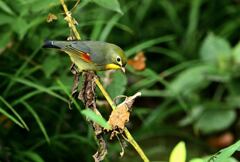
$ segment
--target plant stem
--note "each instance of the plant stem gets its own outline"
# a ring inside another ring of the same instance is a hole
[[[124,131],[129,143],[133,146],[143,160],[145,162],[149,162],[149,160],[141,148],[135,140],[130,133],[126,127],[124,130]],[[116,109],[116,106],[109,95],[100,82],[97,78],[95,78],[95,82],[106,99],[109,104],[113,110]]]
[[[109,95],[106,91],[102,84],[101,83],[98,79],[99,78],[95,78],[95,82],[98,87],[106,99],[109,104],[113,110],[116,109],[116,106]]]
[[[133,146],[140,156],[144,162],[149,162],[149,160],[147,156],[146,156],[144,152],[135,140],[131,134],[128,130],[129,129],[125,128],[124,131],[129,143]]]
[[[65,18],[69,25],[69,26],[72,30],[77,40],[79,40],[81,39],[80,35],[77,30],[75,24],[74,20],[71,15],[71,14],[68,9],[64,1],[65,0],[60,0],[61,3],[63,7],[64,11],[66,15],[66,18]],[[143,160],[145,162],[149,162],[149,160],[141,148],[135,140],[130,133],[126,127],[124,130],[124,131],[129,143],[133,146]],[[116,109],[116,106],[107,92],[101,83],[97,78],[95,78],[95,82],[110,105],[113,110]]]
[[[80,34],[78,32],[75,25],[75,20],[72,18],[71,13],[68,9],[64,1],[65,0],[60,0],[61,3],[63,7],[64,11],[66,15],[65,21],[66,20],[68,22],[69,26],[72,30],[77,40],[81,40]]]

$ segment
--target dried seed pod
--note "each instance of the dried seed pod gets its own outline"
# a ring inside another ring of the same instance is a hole
[[[122,103],[118,105],[116,109],[113,110],[109,118],[108,122],[112,128],[112,133],[110,137],[111,140],[116,134],[121,133],[122,133],[126,125],[129,120],[131,108],[136,98],[137,97],[141,96],[141,93],[139,92],[134,95],[129,97],[126,96],[125,100]]]

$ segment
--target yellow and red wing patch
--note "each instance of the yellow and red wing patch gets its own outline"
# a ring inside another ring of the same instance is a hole
[[[92,62],[91,59],[90,54],[89,53],[81,52],[80,51],[80,55],[81,59],[85,61],[86,62]]]
[[[73,47],[69,45],[70,46],[65,47],[67,48],[63,50],[70,55],[73,55],[81,57],[79,58],[82,59],[84,61],[89,63],[92,62],[91,58],[89,53],[78,50],[80,49],[73,48]]]

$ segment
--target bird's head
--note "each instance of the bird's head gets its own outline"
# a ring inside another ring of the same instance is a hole
[[[109,44],[109,49],[107,55],[107,57],[109,57],[111,63],[106,65],[106,69],[121,69],[124,73],[125,71],[125,67],[127,63],[127,58],[123,50],[119,47],[113,44]]]

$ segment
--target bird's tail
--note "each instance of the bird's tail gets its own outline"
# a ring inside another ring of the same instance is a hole
[[[66,47],[67,43],[66,41],[58,41],[48,40],[44,42],[43,47],[44,48],[51,48],[64,49]]]

